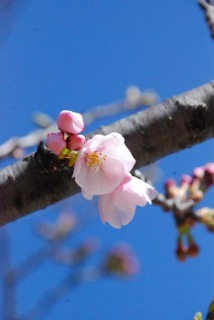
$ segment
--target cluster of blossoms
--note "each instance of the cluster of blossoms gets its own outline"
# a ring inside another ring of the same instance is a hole
[[[170,179],[165,182],[165,186],[166,194],[168,199],[172,198],[176,198],[184,202],[187,198],[192,200],[196,203],[203,199],[205,194],[212,185],[214,185],[214,163],[208,163],[205,165],[200,167],[196,167],[193,171],[192,177],[186,174],[181,177],[181,181],[179,187],[173,179]]]
[[[125,145],[123,136],[117,133],[111,133],[105,136],[98,134],[86,142],[85,136],[78,134],[84,130],[84,125],[82,117],[79,113],[64,110],[58,115],[57,124],[60,132],[47,134],[47,147],[61,159],[66,157],[69,158],[69,165],[74,166],[73,177],[78,185],[81,187],[82,193],[86,199],[91,200],[94,195],[99,197],[99,203],[98,203],[101,219],[103,223],[107,222],[114,227],[118,228],[129,223],[133,217],[137,206],[144,206],[156,197],[157,193],[153,187],[145,182],[131,175],[130,172],[135,164],[135,160],[129,150]]]

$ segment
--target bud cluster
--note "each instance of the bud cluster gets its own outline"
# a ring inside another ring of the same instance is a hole
[[[49,133],[47,136],[47,141],[46,143],[47,147],[61,159],[65,158],[69,158],[69,165],[72,166],[75,162],[77,155],[77,151],[81,149],[84,144],[86,140],[84,135],[78,134],[84,130],[84,124],[83,119],[81,114],[77,113],[68,110],[64,110],[60,112],[57,120],[57,124],[60,131],[56,133]]]
[[[199,247],[195,243],[191,234],[191,228],[194,226],[195,222],[201,222],[207,227],[209,231],[214,231],[214,210],[210,208],[203,208],[196,210],[194,208],[196,204],[204,198],[205,194],[212,185],[214,185],[214,163],[209,163],[205,165],[194,169],[192,175],[182,175],[179,185],[172,179],[168,179],[165,183],[165,195],[160,195],[155,204],[161,205],[164,211],[172,211],[174,216],[178,233],[177,247],[175,252],[177,257],[180,261],[184,261],[188,257],[196,257],[199,251]],[[184,245],[184,238],[186,243],[188,245]]]
[[[204,166],[195,168],[193,172],[192,176],[187,175],[183,175],[181,178],[180,185],[177,185],[173,179],[170,179],[165,182],[165,190],[167,198],[176,198],[180,200],[180,201],[184,201],[188,199],[192,199],[195,203],[201,201],[204,196],[205,192],[214,184],[214,163],[209,163]]]

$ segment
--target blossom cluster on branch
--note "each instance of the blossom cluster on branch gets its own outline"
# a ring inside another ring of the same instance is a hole
[[[99,197],[99,203],[98,203],[101,219],[103,223],[107,222],[114,227],[118,228],[129,223],[133,217],[137,206],[144,206],[152,201],[158,194],[153,187],[147,183],[137,178],[132,176],[130,172],[134,168],[135,160],[125,144],[124,138],[121,134],[114,132],[104,136],[99,134],[86,141],[85,136],[78,134],[84,130],[84,123],[81,114],[65,110],[58,115],[57,124],[60,131],[56,133],[49,133],[47,137],[47,147],[58,156],[59,159],[68,159],[68,166],[74,166],[73,175],[77,184],[81,187],[82,194],[86,199],[91,200],[94,195]]]
[[[214,183],[214,163],[208,163],[205,165],[194,169],[192,175],[183,175],[180,180],[180,183],[176,183],[173,179],[168,179],[165,183],[165,194],[159,194],[154,202],[157,205],[161,206],[163,210],[167,212],[172,211],[175,221],[178,233],[176,250],[175,252],[177,257],[180,261],[184,261],[188,257],[196,257],[199,251],[199,247],[196,243],[191,233],[191,230],[196,223],[201,223],[210,231],[214,232],[214,209],[208,207],[196,208],[196,206],[204,197],[206,193]]]

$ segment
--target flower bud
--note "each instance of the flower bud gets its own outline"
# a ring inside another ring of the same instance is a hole
[[[55,223],[43,222],[38,225],[37,230],[40,235],[46,239],[50,241],[58,241],[64,239],[70,232],[74,231],[77,221],[76,223],[76,218],[73,214],[63,213],[61,214],[60,214],[56,222]]]
[[[209,163],[205,165],[205,170],[203,180],[204,178],[204,181],[208,187],[214,184],[214,163]]]
[[[81,148],[85,142],[86,140],[86,139],[84,135],[73,135],[69,136],[66,140],[67,145],[67,149],[72,150],[77,150],[81,149]]]
[[[54,153],[57,155],[59,155],[62,150],[66,147],[66,143],[64,139],[64,134],[61,132],[57,132],[59,133],[49,133],[47,136],[47,140],[46,144],[49,149]]]
[[[114,248],[113,248],[106,258],[104,265],[104,269],[107,273],[114,274],[120,276],[128,276],[133,274],[137,272],[139,267],[138,261],[136,257],[131,252],[129,248],[129,247],[124,244],[121,244]]]
[[[202,200],[204,196],[204,192],[201,190],[194,190],[194,191],[190,193],[190,199],[191,199],[196,202],[198,202]]]
[[[182,175],[181,180],[181,185],[185,185],[183,184],[187,185],[190,185],[192,181],[192,177],[186,174],[184,175]]]
[[[198,179],[202,179],[204,174],[204,167],[196,167],[193,171],[193,177]]]
[[[193,242],[190,242],[187,252],[188,256],[192,257],[196,257],[197,256],[199,251],[199,247]]]
[[[170,198],[172,198],[177,197],[178,193],[178,189],[174,180],[173,179],[170,179],[166,180],[164,187],[165,187],[167,197]]]
[[[181,244],[183,243],[178,243],[178,245],[176,249],[175,253],[177,257],[180,262],[184,262],[186,258],[186,253],[187,255],[186,248]]]
[[[176,186],[176,184],[174,180],[172,179],[168,179],[167,181],[166,179],[165,185],[164,185],[166,190],[167,190],[172,187]]]
[[[209,231],[214,232],[214,209],[208,207],[204,207],[199,209],[195,212],[197,218],[207,227]]]
[[[60,130],[69,134],[77,134],[84,130],[84,126],[83,119],[81,114],[67,110],[64,110],[60,112],[57,120],[57,124]]]

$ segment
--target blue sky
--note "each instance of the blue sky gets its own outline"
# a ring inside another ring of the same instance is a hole
[[[214,46],[204,21],[203,15],[195,1],[173,0],[169,1],[111,0],[106,1],[90,0],[71,1],[67,0],[35,0],[21,1],[17,0],[11,8],[0,14],[0,73],[1,129],[0,144],[13,135],[22,136],[35,128],[30,118],[35,111],[42,111],[55,118],[60,110],[69,109],[80,112],[84,112],[95,106],[122,99],[126,88],[130,85],[136,85],[143,90],[150,88],[156,90],[161,100],[194,88],[213,79],[214,61],[213,56]],[[97,236],[105,249],[117,241],[126,241],[132,245],[141,262],[141,272],[131,280],[125,281],[110,279],[85,285],[73,291],[58,303],[44,319],[52,320],[61,319],[70,320],[101,319],[146,320],[162,319],[185,320],[192,319],[194,312],[200,310],[206,313],[207,307],[214,294],[213,263],[213,236],[200,226],[196,226],[194,234],[201,248],[199,257],[182,264],[177,261],[174,255],[176,232],[172,218],[152,205],[137,211],[134,220],[127,226],[117,231],[108,226],[103,226],[98,216],[95,204],[84,201],[79,195],[65,201],[65,206],[74,207],[79,213],[93,210],[97,218],[81,232],[76,241],[87,236]],[[39,247],[42,242],[33,231],[35,224],[41,221],[54,219],[59,211],[61,204],[35,213],[9,225],[14,265],[19,263]],[[213,141],[209,140],[203,144],[167,157],[157,162],[163,173],[156,186],[160,192],[165,178],[172,177],[178,180],[182,173],[191,173],[194,167],[213,161]],[[32,276],[22,282],[18,290],[18,310],[23,311],[34,304],[42,293],[54,286],[64,275],[66,269],[47,263],[40,269],[35,271]],[[213,189],[206,196],[206,205],[213,206]]]

